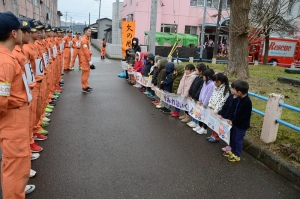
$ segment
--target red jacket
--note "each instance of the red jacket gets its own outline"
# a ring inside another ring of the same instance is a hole
[[[134,67],[133,66],[134,71],[138,72],[142,72],[141,71],[144,65],[144,62],[142,58],[144,55],[142,52],[138,52],[137,51],[136,56],[137,54],[135,62]]]

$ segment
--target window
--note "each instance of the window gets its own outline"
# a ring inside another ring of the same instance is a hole
[[[161,27],[161,32],[175,33],[175,26],[178,26],[174,24],[162,24]]]
[[[291,15],[292,15],[292,9],[295,2],[295,0],[289,0],[288,10],[288,14]]]
[[[207,0],[207,8],[209,8],[218,9],[219,7],[220,0]],[[205,0],[190,0],[190,6],[197,7],[204,7],[204,4]],[[223,4],[222,8],[225,9],[229,9],[230,7],[230,0],[223,0]]]
[[[212,3],[212,8],[220,9],[219,8],[219,4],[220,0],[213,0]]]
[[[197,0],[190,0],[190,6],[197,6]]]
[[[195,26],[185,26],[185,34],[190,34],[197,35],[197,28],[199,27]]]
[[[39,5],[39,0],[34,0],[34,4],[37,8]]]

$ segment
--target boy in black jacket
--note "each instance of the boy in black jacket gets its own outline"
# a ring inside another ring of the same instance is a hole
[[[240,161],[240,156],[242,151],[243,141],[246,131],[250,126],[250,120],[252,109],[252,104],[251,100],[248,95],[249,85],[246,81],[237,81],[239,82],[235,82],[235,88],[233,89],[235,94],[237,98],[232,105],[232,112],[228,121],[229,124],[232,125],[231,136],[230,134],[232,143],[231,142],[232,151],[224,152],[223,156],[228,157],[228,161],[232,162],[236,162]]]

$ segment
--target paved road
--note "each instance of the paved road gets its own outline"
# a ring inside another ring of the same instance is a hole
[[[147,97],[142,94],[135,88],[125,83],[124,79],[116,77],[120,70],[120,61],[107,60],[101,61],[98,52],[94,51],[93,61],[98,68],[91,72],[90,83],[94,90],[92,94],[81,94],[80,72],[76,70],[65,74],[64,79],[66,84],[63,92],[51,117],[52,121],[48,128],[50,132],[47,140],[39,143],[45,148],[40,158],[33,162],[32,166],[39,174],[29,182],[37,186],[36,191],[28,196],[29,199],[97,199],[166,198],[198,198],[273,198],[299,198],[300,191],[288,181],[274,173],[248,154],[243,153],[243,160],[239,163],[230,163],[222,155],[221,148],[225,143],[211,144],[206,141],[205,136],[197,135],[183,123],[155,109]]]

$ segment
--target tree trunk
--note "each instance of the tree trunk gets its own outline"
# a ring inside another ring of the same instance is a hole
[[[234,74],[240,79],[245,79],[249,78],[248,57],[249,56],[248,43],[249,21],[248,17],[251,5],[251,0],[231,0],[230,13],[230,20],[229,39],[230,41],[229,45],[230,49],[229,56],[229,61],[228,66],[225,72],[227,75]]]
[[[270,30],[267,30],[267,32],[265,32],[265,37],[264,52],[264,58],[263,63],[265,66],[268,62],[269,47],[270,35]]]

